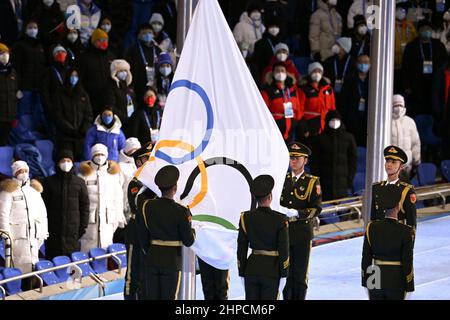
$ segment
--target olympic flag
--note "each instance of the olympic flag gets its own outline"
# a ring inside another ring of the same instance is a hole
[[[159,193],[153,181],[157,171],[167,165],[175,165],[180,169],[177,197],[182,204],[189,206],[193,215],[193,224],[196,229],[196,240],[193,249],[200,258],[219,269],[230,269],[236,261],[237,231],[241,212],[255,208],[256,204],[251,195],[249,185],[253,178],[261,174],[270,174],[276,182],[273,194],[273,208],[277,210],[289,161],[288,151],[278,128],[263,100],[243,58],[216,0],[201,0],[198,4],[189,30],[166,104],[162,121],[159,140],[153,149],[151,159],[136,175],[144,184]]]

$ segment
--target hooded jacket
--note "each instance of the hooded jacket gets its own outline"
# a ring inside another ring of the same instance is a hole
[[[261,23],[260,25],[256,26],[251,18],[249,17],[247,12],[243,12],[240,18],[240,22],[234,27],[233,34],[235,39],[238,44],[247,43],[249,46],[248,52],[250,57],[253,54],[254,50],[255,43],[262,38],[263,34],[265,31],[265,26]]]

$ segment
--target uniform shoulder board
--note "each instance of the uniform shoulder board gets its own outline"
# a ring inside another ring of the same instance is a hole
[[[179,207],[185,210],[189,210],[189,208],[188,207],[183,205],[179,203],[176,203]]]
[[[378,181],[380,182],[376,182],[371,185],[374,186],[380,185],[384,182],[382,181]]]
[[[311,179],[314,180],[319,180],[319,177],[308,174],[305,174],[306,177]]]
[[[398,183],[402,186],[407,187],[411,189],[414,189],[414,186],[405,182],[401,181]]]

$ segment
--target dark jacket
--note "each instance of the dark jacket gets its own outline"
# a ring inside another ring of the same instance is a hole
[[[255,44],[254,51],[252,57],[251,57],[253,68],[256,74],[255,81],[259,83],[263,75],[263,70],[270,64],[271,60],[274,55],[274,48],[280,41],[279,37],[275,37],[268,33],[267,29],[263,35],[262,39],[258,40]]]
[[[156,102],[155,107],[151,108],[147,107],[142,107],[137,110],[133,115],[131,121],[130,119],[129,132],[130,136],[136,137],[142,143],[151,142],[151,134],[150,129],[158,129],[161,122],[163,112]]]
[[[324,77],[329,78],[332,88],[336,89],[335,83],[337,79],[345,81],[350,77],[356,73],[355,61],[351,55],[347,54],[340,60],[336,55],[328,58],[323,64],[324,70]],[[338,91],[337,93],[335,89],[335,95],[338,95]]]
[[[67,54],[66,63],[72,67],[79,67],[80,63],[81,56],[85,49],[82,44],[79,36],[78,39],[73,43],[72,43],[65,38],[61,42],[63,46],[67,51]],[[78,30],[78,35],[79,35],[79,31]]]
[[[83,234],[88,225],[89,213],[89,200],[87,188],[83,180],[75,175],[73,170],[69,173],[64,173],[57,166],[55,175],[46,178],[43,182],[44,190],[42,196],[46,206],[47,210],[49,237],[46,242],[46,255],[47,259],[51,259],[56,256],[63,255],[68,255],[81,249],[78,241]]]
[[[357,166],[357,149],[355,139],[351,134],[347,132],[343,123],[340,128],[336,130],[330,128],[328,122],[333,118],[340,118],[340,116],[336,111],[328,112],[326,119],[326,127],[324,133],[312,139],[311,145],[312,149],[311,164],[311,173],[321,177],[321,183],[323,194],[323,200],[332,200],[342,198],[348,196],[348,190],[352,188]]]
[[[128,107],[129,103],[128,99],[131,99],[131,104],[136,112],[136,105],[135,100],[134,91],[131,87],[127,86],[124,81],[120,81],[118,85],[115,80],[111,79],[110,78],[109,83],[108,91],[106,95],[106,104],[112,107],[114,112],[120,119],[122,124],[122,128],[126,136],[128,137],[128,128],[131,118],[132,114],[128,117]]]
[[[367,34],[361,37],[359,34],[357,35],[354,33],[352,37],[352,48],[350,52],[350,54],[355,60],[361,55],[366,55],[370,56],[371,50],[371,35]]]
[[[17,100],[16,95],[18,88],[18,81],[16,72],[10,63],[6,66],[0,66],[0,122],[10,122],[15,119],[17,108]]]
[[[17,21],[17,17],[14,12],[11,1],[0,1],[0,26],[1,42],[6,44],[9,47],[13,45],[17,39],[19,35],[18,25]],[[22,8],[22,20],[25,20],[27,18],[26,1],[22,0],[23,5]]]
[[[61,34],[64,28],[64,17],[62,13],[58,2],[56,0],[50,8],[46,7],[40,0],[40,2],[33,11],[31,18],[38,22],[39,30],[40,37],[42,40],[43,45],[47,48],[51,45],[59,41],[61,37]]]
[[[155,2],[157,3],[154,5],[153,12],[155,13],[159,13],[163,16],[164,22],[164,29],[167,33],[172,41],[173,44],[175,44],[177,40],[177,9],[176,4],[174,0],[160,0]]]

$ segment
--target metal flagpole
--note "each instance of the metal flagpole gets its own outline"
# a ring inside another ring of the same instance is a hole
[[[395,26],[395,14],[396,6],[395,1],[374,0],[375,12],[377,15],[375,19],[375,28],[373,29],[371,47],[371,66],[369,100],[368,131],[367,148],[367,159],[371,159],[367,162],[366,169],[366,176],[365,193],[363,205],[363,217],[366,224],[369,222],[370,216],[372,193],[372,183],[383,180],[385,175],[383,149],[390,144],[391,136],[391,118],[394,72]]]

